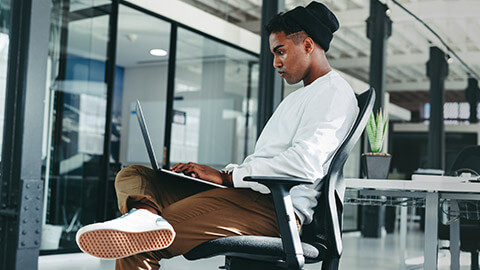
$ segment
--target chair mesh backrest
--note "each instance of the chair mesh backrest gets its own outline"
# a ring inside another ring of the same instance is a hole
[[[329,169],[317,188],[321,195],[318,199],[318,203],[315,209],[314,215],[312,223],[304,226],[301,238],[305,242],[315,245],[326,245],[332,256],[339,257],[342,251],[341,234],[341,220],[343,208],[343,198],[345,189],[343,175],[343,167],[351,151],[362,134],[371,111],[375,100],[375,93],[373,88],[370,89],[357,96],[359,111],[356,121],[344,141],[335,154],[332,159]]]

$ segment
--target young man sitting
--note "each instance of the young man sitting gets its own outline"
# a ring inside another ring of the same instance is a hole
[[[273,66],[287,83],[292,84],[302,81],[304,86],[291,94],[282,101],[264,128],[257,142],[254,153],[246,158],[242,164],[228,164],[221,172],[208,166],[192,163],[180,163],[173,166],[171,170],[230,187],[228,188],[211,188],[195,182],[178,181],[173,177],[164,177],[147,167],[135,165],[124,169],[118,173],[115,184],[119,209],[124,215],[116,219],[83,227],[77,234],[77,242],[82,250],[95,256],[106,258],[117,258],[116,269],[158,269],[160,259],[184,254],[202,243],[216,238],[239,235],[279,236],[275,211],[269,190],[261,184],[243,181],[244,176],[292,176],[320,181],[326,172],[332,157],[352,126],[358,113],[357,103],[352,89],[347,82],[331,69],[325,55],[333,35],[339,26],[336,16],[322,3],[314,2],[305,7],[297,7],[289,12],[277,14],[266,27],[269,37],[270,49],[274,56]],[[317,200],[318,192],[310,185],[300,185],[291,190],[292,201],[299,226],[310,223]]]

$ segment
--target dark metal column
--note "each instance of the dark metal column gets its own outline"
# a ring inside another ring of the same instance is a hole
[[[50,20],[50,8],[51,4],[49,0],[12,1],[11,28],[8,61],[7,83],[5,101],[4,139],[2,148],[0,214],[0,269],[37,269],[40,241],[42,219],[43,183],[41,179],[41,158],[43,115],[45,92]]]
[[[109,188],[111,143],[112,129],[112,113],[115,77],[116,61],[117,36],[118,24],[118,14],[119,4],[118,0],[113,0],[110,8],[107,51],[107,58],[105,66],[105,82],[107,86],[106,107],[105,115],[106,115],[102,164],[102,172],[100,173],[98,199],[99,204],[97,210],[97,221],[104,221],[107,216],[107,203],[111,193],[114,192]]]
[[[251,116],[250,113],[250,104],[252,88],[252,73],[253,65],[255,65],[259,63],[256,61],[249,61],[248,63],[247,82],[247,86],[246,101],[247,101],[245,117],[245,135],[244,145],[243,158],[245,158],[248,156],[248,152],[249,132],[249,121]]]
[[[167,170],[170,166],[170,153],[171,135],[173,115],[173,107],[175,91],[175,81],[176,61],[177,39],[178,31],[178,27],[177,23],[171,23],[170,38],[168,66],[167,91],[166,104],[166,109],[165,132],[162,167]]]
[[[262,20],[261,41],[259,86],[258,107],[258,137],[263,129],[263,128],[274,111],[283,98],[283,80],[277,75],[273,66],[273,55],[270,51],[269,42],[269,38],[266,34],[263,26],[268,23],[268,21],[280,12],[285,10],[285,0],[263,0],[262,5]]]
[[[466,98],[470,106],[470,113],[469,122],[472,123],[476,123],[478,122],[477,111],[478,102],[480,97],[480,90],[478,84],[478,80],[474,78],[469,78],[468,81],[468,85],[466,89]]]
[[[370,0],[370,15],[367,21],[367,36],[371,41],[369,85],[374,88],[376,92],[376,97],[373,111],[375,112],[384,106],[385,88],[386,51],[387,41],[391,35],[392,21],[386,13],[388,9],[386,5],[377,0]],[[385,214],[385,207],[373,206],[362,206],[362,227],[361,225],[362,236],[367,237],[380,238]],[[363,148],[365,153],[370,149]],[[364,135],[364,142],[367,138]],[[368,147],[368,143],[363,146]]]
[[[384,106],[385,86],[386,53],[387,40],[391,35],[392,25],[392,21],[386,13],[388,9],[387,5],[384,4],[377,0],[370,0],[370,16],[367,20],[367,36],[371,41],[370,66],[370,78],[369,80],[370,86],[374,88],[376,92],[376,98],[373,110],[375,112],[380,108]]]
[[[430,79],[430,102],[431,106],[430,113],[430,121],[428,137],[428,164],[429,168],[444,169],[445,159],[445,145],[444,122],[443,114],[444,98],[444,81],[448,74],[448,65],[445,53],[437,47],[430,47],[430,57],[427,63],[427,75]]]

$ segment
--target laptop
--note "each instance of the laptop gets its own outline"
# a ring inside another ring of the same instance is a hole
[[[139,99],[136,102],[136,113],[137,117],[145,144],[147,151],[151,164],[153,170],[163,173],[175,176],[184,179],[198,182],[212,186],[222,188],[226,188],[226,186],[214,183],[201,179],[188,176],[182,173],[179,173],[164,169],[158,166],[157,158],[156,157],[148,130],[144,117],[141,105]]]

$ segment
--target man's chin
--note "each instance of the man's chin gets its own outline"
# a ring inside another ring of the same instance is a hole
[[[300,80],[291,79],[287,78],[284,78],[285,82],[290,85],[292,85],[296,84],[300,82]]]

